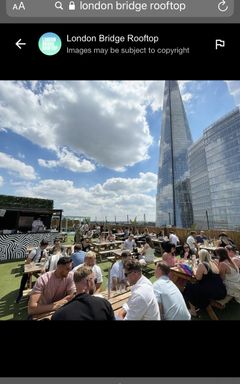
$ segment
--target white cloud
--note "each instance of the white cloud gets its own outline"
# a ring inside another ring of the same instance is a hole
[[[193,95],[189,92],[186,92],[186,93],[182,95],[182,98],[184,102],[188,102],[192,99]]]
[[[89,161],[85,159],[80,159],[71,152],[66,148],[62,148],[57,154],[57,156],[59,160],[50,160],[38,159],[38,162],[41,166],[49,168],[58,167],[62,167],[72,171],[73,172],[90,172],[95,170],[95,165]]]
[[[155,220],[155,195],[157,179],[156,175],[152,173],[140,173],[138,178],[129,179],[119,178],[112,178],[107,180],[102,184],[98,184],[90,188],[77,188],[71,180],[58,180],[48,179],[40,181],[36,184],[17,186],[17,192],[19,195],[42,198],[53,199],[55,208],[64,209],[64,215],[70,215],[89,216],[93,219],[96,218],[104,220],[106,215],[109,220],[114,220],[115,215],[118,220],[126,220],[126,214],[132,219],[136,216],[143,221],[143,215],[146,214],[147,220]],[[152,193],[152,195],[147,194]]]
[[[107,191],[111,191],[115,193],[128,194],[137,193],[141,192],[146,193],[150,192],[155,189],[156,189],[157,179],[157,175],[150,172],[146,173],[139,172],[139,178],[112,178],[107,180],[102,186],[103,190]]]
[[[25,159],[25,155],[23,153],[19,152],[18,152],[17,156],[22,159]]]
[[[23,136],[40,146],[53,150],[57,153],[62,147],[70,148],[77,156],[81,156],[81,163],[71,159],[71,168],[79,172],[81,168],[88,169],[94,166],[88,162],[94,160],[96,164],[100,164],[119,171],[124,171],[127,167],[149,158],[148,151],[153,141],[146,118],[148,107],[154,111],[162,108],[164,81],[81,81],[31,82],[1,81],[0,86],[0,126]],[[184,95],[187,82],[181,81],[180,85],[183,90],[183,97],[187,102],[192,98],[188,90]],[[42,165],[50,167],[56,166],[53,159],[48,162],[42,162]],[[70,160],[66,160],[65,165],[66,165]],[[83,157],[87,162],[83,163]]]
[[[0,177],[0,187],[3,185],[4,181],[3,177],[1,175]]]
[[[229,92],[234,98],[235,102],[237,106],[240,106],[240,81],[238,80],[234,80],[236,81],[226,81],[229,91]]]
[[[33,167],[28,165],[27,165],[21,161],[14,158],[6,153],[0,152],[0,168],[6,169],[7,170],[12,173],[12,172],[17,173],[18,177],[22,178],[23,179],[32,180],[36,179],[36,175]]]
[[[53,83],[48,82],[45,86],[34,83],[4,81],[0,83],[0,126],[23,136],[30,140],[34,143],[57,152],[63,147],[71,148],[74,153],[88,158],[89,160],[94,159],[96,163],[121,171],[127,167],[148,158],[148,148],[153,143],[146,117],[148,105],[154,108],[161,103],[161,92],[163,84],[159,82],[103,81],[57,81]],[[90,168],[90,164],[85,162],[80,165],[75,163],[71,168],[78,169],[82,167]],[[56,167],[56,163],[41,163],[45,165]],[[38,95],[36,89],[40,90]]]

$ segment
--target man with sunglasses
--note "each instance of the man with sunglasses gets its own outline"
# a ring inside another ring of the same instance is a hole
[[[158,304],[154,293],[152,284],[146,277],[142,275],[141,265],[138,260],[128,260],[125,264],[125,275],[128,281],[132,287],[131,291],[131,295],[127,303],[123,305],[123,308],[119,310],[117,319],[128,320],[160,320],[160,313]]]
[[[76,293],[75,297],[61,308],[53,315],[51,320],[115,320],[114,313],[111,305],[106,299],[94,296],[93,295],[96,289],[95,284],[95,277],[92,270],[89,266],[84,265],[75,270],[74,275],[74,281],[76,288]]]

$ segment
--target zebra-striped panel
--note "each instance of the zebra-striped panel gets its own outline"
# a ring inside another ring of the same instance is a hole
[[[44,239],[48,240],[50,244],[53,244],[54,238],[59,237],[59,233],[33,233],[31,234],[20,234],[4,235],[0,235],[0,261],[19,259],[25,258],[26,256],[27,247],[32,247],[38,246],[41,240]]]

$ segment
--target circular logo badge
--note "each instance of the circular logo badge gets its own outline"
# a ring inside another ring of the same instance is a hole
[[[57,54],[60,51],[62,44],[60,37],[57,34],[50,32],[43,34],[40,38],[38,42],[38,46],[40,51],[44,54],[50,56]]]

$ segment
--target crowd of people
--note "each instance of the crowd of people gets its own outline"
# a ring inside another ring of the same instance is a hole
[[[180,252],[181,261],[177,256],[176,251],[180,244],[179,237],[171,230],[168,241],[164,243],[164,250],[161,261],[156,264],[155,275],[156,280],[153,284],[143,273],[143,267],[148,263],[153,263],[155,249],[150,235],[146,230],[145,235],[145,244],[135,258],[132,253],[137,247],[134,234],[127,232],[119,259],[115,261],[109,273],[110,287],[111,291],[118,291],[120,286],[124,290],[131,286],[131,294],[128,300],[115,315],[110,304],[101,294],[103,279],[103,273],[96,260],[96,253],[91,250],[91,241],[85,235],[81,238],[74,238],[80,242],[74,244],[73,252],[69,257],[59,239],[55,239],[53,246],[47,252],[48,242],[44,240],[30,252],[25,263],[44,261],[42,273],[38,278],[30,294],[28,305],[29,319],[44,312],[55,312],[51,320],[189,320],[193,317],[198,316],[199,309],[211,310],[211,305],[231,296],[240,304],[240,259],[233,241],[227,241],[224,234],[219,235],[214,259],[207,249],[199,248],[207,238],[202,230],[198,235],[194,231],[190,232]],[[193,261],[194,283],[189,281],[182,287],[176,285],[172,278],[171,268],[189,259]],[[28,277],[25,272],[22,278],[18,295],[16,300],[17,304],[21,299]],[[108,241],[114,241],[112,231],[108,236]],[[89,233],[89,227],[84,229]]]

